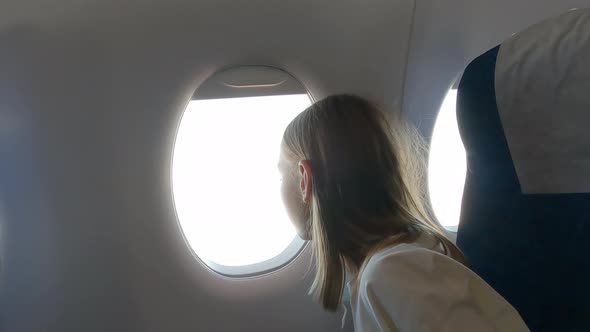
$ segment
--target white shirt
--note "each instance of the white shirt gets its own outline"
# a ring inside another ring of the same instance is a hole
[[[441,248],[433,236],[422,235],[414,244],[402,244],[387,248],[373,255],[361,273],[358,290],[351,300],[355,332],[385,331],[400,332],[464,332],[485,332],[489,331],[510,332],[529,331],[517,311],[484,281],[472,271],[449,257],[440,253]]]

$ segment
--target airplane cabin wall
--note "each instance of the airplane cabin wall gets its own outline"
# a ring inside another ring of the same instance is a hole
[[[36,7],[15,2],[0,11],[0,96],[2,132],[0,186],[5,209],[2,224],[3,270],[0,289],[0,331],[279,331],[320,331],[340,329],[341,315],[324,313],[307,293],[310,284],[308,252],[284,269],[260,278],[234,280],[223,278],[203,266],[193,255],[182,236],[175,216],[170,183],[171,159],[176,130],[185,106],[200,83],[216,71],[230,65],[272,65],[285,69],[303,82],[316,98],[335,92],[352,91],[395,104],[403,86],[403,66],[413,8],[411,0],[395,3],[387,0],[318,2],[313,0],[288,2],[203,0],[197,1],[87,2],[83,5],[64,2]],[[345,331],[351,331],[350,319]]]
[[[501,43],[512,35],[531,25],[574,8],[583,8],[590,5],[589,0],[562,0],[558,1],[546,0],[537,1],[527,0],[497,0],[493,1],[481,0],[418,0],[412,36],[403,104],[403,112],[416,124],[426,136],[430,136],[436,119],[436,114],[448,90],[461,75],[464,69],[473,59]]]

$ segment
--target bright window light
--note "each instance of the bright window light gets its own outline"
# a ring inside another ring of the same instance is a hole
[[[180,124],[175,146],[172,172],[173,192],[178,218],[186,239],[194,251],[204,262],[233,267],[244,266],[267,261],[282,253],[295,239],[296,233],[288,218],[281,201],[280,190],[280,177],[277,166],[283,132],[290,121],[311,104],[308,95],[289,95],[190,101]]]
[[[429,160],[429,189],[432,206],[435,213],[441,224],[450,230],[456,231],[459,223],[462,197],[466,174],[466,153],[459,132],[456,116],[456,110],[457,90],[451,89],[444,100],[437,118],[432,137]]]

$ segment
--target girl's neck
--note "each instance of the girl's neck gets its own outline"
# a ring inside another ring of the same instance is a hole
[[[390,247],[400,244],[414,242],[421,236],[421,232],[415,232],[405,231],[407,232],[402,232],[379,239],[368,245],[358,247],[349,254],[344,256],[344,263],[346,275],[351,285],[351,291],[354,290],[360,275],[372,256],[378,252]]]

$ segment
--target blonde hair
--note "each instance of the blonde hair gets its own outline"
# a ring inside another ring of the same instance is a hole
[[[359,97],[351,95],[335,95],[322,100],[309,107],[290,123],[284,133],[283,146],[292,161],[307,160],[310,166],[312,175],[312,196],[308,212],[309,218],[308,223],[316,269],[315,276],[310,292],[314,294],[326,310],[336,311],[341,301],[345,277],[345,268],[357,275],[372,253],[382,248],[395,244],[413,241],[424,232],[437,238],[446,254],[462,262],[463,256],[458,248],[447,238],[443,229],[433,216],[427,194],[425,176],[426,145],[417,130],[396,115],[391,121],[371,103]]]

